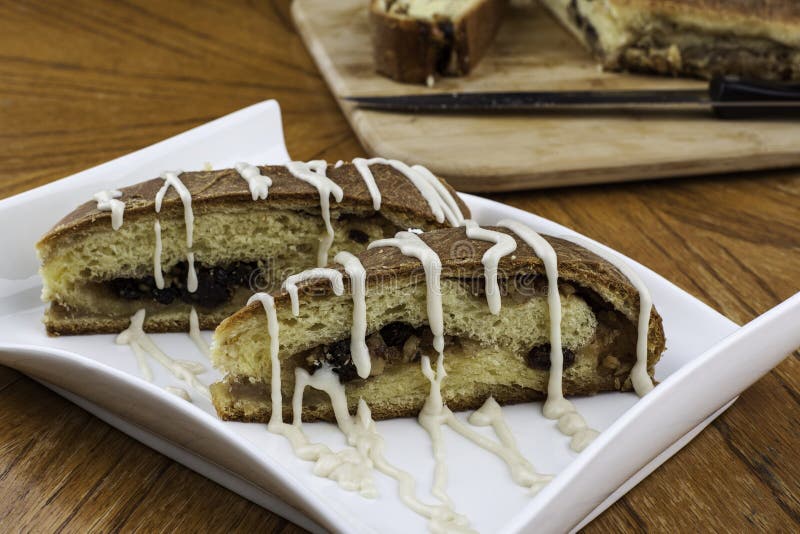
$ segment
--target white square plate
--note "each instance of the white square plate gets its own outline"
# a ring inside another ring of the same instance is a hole
[[[182,384],[154,364],[155,384],[141,380],[134,356],[127,347],[114,345],[113,335],[48,337],[40,320],[43,312],[34,243],[58,219],[98,190],[122,186],[158,175],[164,168],[200,169],[206,161],[221,169],[241,160],[272,164],[288,162],[277,103],[268,100],[124,157],[0,202],[0,247],[8,259],[0,265],[0,362],[33,376],[130,435],[251,500],[311,529],[347,532],[425,532],[427,523],[400,503],[394,480],[375,474],[380,496],[373,501],[339,489],[334,482],[312,475],[310,464],[296,458],[282,437],[268,433],[264,425],[221,422],[209,402],[197,397],[190,404],[166,392],[161,386]],[[606,394],[574,401],[591,426],[604,433],[579,456],[568,449],[568,442],[540,412],[539,404],[517,405],[503,409],[523,452],[541,472],[559,474],[535,499],[513,483],[504,464],[446,428],[450,492],[456,506],[480,532],[563,531],[586,524],[686,443],[728,405],[729,401],[746,385],[718,388],[715,394],[698,393],[713,380],[692,370],[703,363],[702,353],[738,329],[737,325],[643,266],[630,262],[650,288],[664,323],[668,347],[655,373],[662,384],[641,401],[633,394]],[[387,438],[387,459],[416,476],[418,496],[429,503],[433,462],[428,437],[413,418],[378,422],[379,431]],[[463,195],[478,223],[489,224],[506,217],[516,218],[543,233],[568,236],[576,233],[537,216],[475,196]],[[208,363],[185,334],[154,334],[156,343],[174,357]],[[334,424],[305,424],[309,436],[338,449],[345,443]],[[697,388],[680,402],[668,398],[690,382]],[[211,369],[199,377],[208,384],[220,376]]]

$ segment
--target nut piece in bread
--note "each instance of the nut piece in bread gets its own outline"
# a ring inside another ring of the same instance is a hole
[[[378,72],[398,81],[410,83],[426,83],[436,75],[458,76],[467,74],[475,67],[490,45],[502,20],[508,0],[372,0],[370,4],[370,21],[375,67]]]
[[[44,319],[49,334],[117,333],[127,327],[130,316],[143,307],[146,311],[145,330],[153,332],[188,331],[190,308],[197,308],[201,328],[214,328],[220,321],[241,307],[254,290],[271,290],[289,274],[314,266],[321,235],[327,234],[321,214],[319,191],[312,185],[293,176],[284,166],[261,166],[259,171],[272,180],[266,199],[254,199],[246,181],[233,169],[182,173],[179,177],[190,193],[194,217],[192,246],[198,283],[195,293],[187,290],[187,245],[183,203],[174,187],[167,190],[160,213],[155,213],[155,197],[165,180],[157,178],[122,189],[118,200],[125,203],[123,225],[113,231],[110,212],[98,210],[95,202],[87,202],[62,219],[37,244],[43,282],[43,300],[50,303]],[[376,163],[369,166],[382,198],[379,212],[374,209],[373,200],[363,178],[353,164],[327,167],[327,176],[344,190],[341,202],[330,199],[331,222],[335,233],[329,257],[341,250],[359,252],[371,241],[410,227],[431,229],[448,225],[446,220],[440,223],[421,193],[402,172],[386,164]],[[158,218],[161,228],[161,265],[164,275],[164,289],[158,289],[154,280],[155,222]],[[466,217],[470,212],[448,185],[444,184]]]
[[[300,284],[300,316],[293,316],[287,292],[273,292],[279,328],[282,398],[292,399],[295,368],[301,367],[311,372],[327,363],[345,384],[350,411],[354,411],[359,398],[366,400],[376,419],[418,415],[430,388],[420,369],[420,355],[432,355],[432,337],[427,324],[426,285],[421,262],[391,247],[373,248],[357,255],[366,271],[367,344],[373,369],[367,379],[358,378],[349,354],[349,340],[353,307],[347,275],[342,271],[346,289],[340,297],[333,294],[328,279],[313,279]],[[493,243],[467,238],[464,228],[450,228],[427,232],[419,237],[439,255],[442,265],[441,283],[444,320],[446,378],[442,386],[443,399],[452,410],[476,409],[491,395],[500,403],[517,403],[542,398],[546,393],[549,364],[549,311],[547,303],[547,282],[543,263],[521,239],[503,228],[490,228],[516,237],[517,250],[500,261],[498,269],[503,304],[498,315],[490,313],[486,301],[482,256]],[[557,254],[562,311],[562,341],[564,348],[564,393],[572,395],[631,389],[630,372],[636,360],[638,292],[613,265],[575,244],[555,238],[547,238]],[[214,405],[222,419],[267,422],[270,416],[269,387],[271,377],[270,342],[264,308],[256,301],[222,322],[215,333],[211,356],[215,366],[227,373],[226,379],[211,386]],[[331,406],[326,394],[307,390],[303,407],[302,420],[334,420]],[[653,310],[649,324],[647,369],[650,376],[665,346],[660,316]],[[291,419],[291,407],[285,401],[283,418]]]
[[[561,23],[593,53],[606,69],[709,78],[718,75],[731,75],[764,80],[800,80],[800,2],[792,0],[542,0]]]

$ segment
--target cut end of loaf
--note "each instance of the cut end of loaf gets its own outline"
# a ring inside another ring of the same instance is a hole
[[[348,346],[352,303],[349,296],[304,297],[301,302],[299,317],[292,316],[287,302],[279,297],[277,311],[280,328],[280,349],[282,398],[292,399],[295,368],[300,367],[312,372],[321,363],[332,365],[345,384],[349,407],[354,410],[360,397],[368,402],[376,419],[415,416],[423,406],[430,386],[420,370],[420,356],[435,357],[426,323],[426,287],[423,281],[397,280],[367,292],[368,343],[374,373],[367,379],[358,378],[346,362],[336,359],[337,346]],[[446,340],[445,361],[447,376],[442,385],[443,400],[454,410],[478,408],[489,395],[504,404],[541,399],[547,390],[549,359],[549,313],[543,287],[514,287],[514,280],[504,283],[505,294],[500,315],[491,315],[480,287],[471,280],[442,280],[443,308]],[[594,306],[573,285],[563,284],[562,291],[562,339],[565,350],[564,393],[572,395],[588,395],[603,391],[628,391],[631,386],[628,376],[635,360],[635,327],[624,315],[606,307]],[[227,420],[267,421],[271,412],[268,385],[271,377],[266,320],[259,303],[246,317],[232,317],[217,329],[212,355],[215,364],[230,374],[211,389],[219,416]],[[306,392],[302,420],[334,420],[328,396],[312,390]],[[414,333],[396,343],[392,341],[398,328]],[[654,335],[653,364],[664,347]],[[291,409],[285,401],[283,417],[289,421]]]

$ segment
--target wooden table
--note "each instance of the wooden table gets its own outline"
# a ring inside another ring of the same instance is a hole
[[[295,159],[347,159],[364,154],[296,34],[288,14],[288,1],[196,2],[35,0],[20,2],[0,1],[0,197],[12,195],[134,150],[265,98],[277,98],[282,105],[288,149]],[[500,195],[495,199],[540,214],[607,243],[647,265],[737,322],[746,322],[796,292],[800,283],[800,170]],[[2,530],[65,531],[109,530],[260,531],[296,532],[300,529],[147,448],[22,375],[0,367],[0,522]],[[800,522],[800,360],[796,353],[742,395],[738,402],[695,440],[596,520],[586,531],[798,531]]]

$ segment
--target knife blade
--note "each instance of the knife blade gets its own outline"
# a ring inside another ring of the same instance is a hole
[[[502,111],[526,112],[550,109],[590,109],[613,110],[646,109],[709,109],[719,118],[795,118],[800,116],[800,83],[783,83],[747,80],[730,77],[718,77],[711,81],[708,89],[585,91],[466,92],[422,94],[391,96],[352,96],[343,99],[357,104],[359,108],[400,112],[419,112],[458,113]]]

